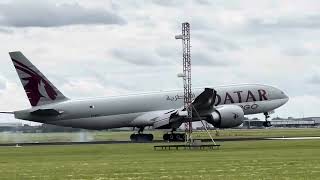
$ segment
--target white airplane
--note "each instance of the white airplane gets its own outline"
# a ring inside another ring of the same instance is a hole
[[[72,100],[64,96],[21,52],[9,52],[10,56],[32,107],[28,109],[11,112],[1,112],[14,114],[15,118],[42,123],[71,127],[97,130],[124,127],[135,127],[139,128],[138,133],[135,133],[130,136],[131,141],[153,140],[153,134],[142,134],[145,127],[151,126],[155,129],[172,129],[172,133],[163,135],[164,140],[175,140],[184,138],[184,134],[175,133],[173,132],[185,122],[185,110],[183,106],[184,99],[183,91],[164,91],[156,93],[149,93],[96,99]],[[222,86],[212,88],[199,88],[193,89],[193,105],[199,114],[201,119],[197,116],[193,117],[193,121],[204,120],[218,128],[231,128],[236,127],[242,124],[244,119],[244,115],[262,113],[266,116],[265,126],[270,126],[268,119],[270,112],[286,103],[289,98],[284,92],[271,86],[254,84]]]

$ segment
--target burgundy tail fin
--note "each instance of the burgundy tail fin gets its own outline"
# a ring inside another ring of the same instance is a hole
[[[27,95],[31,105],[36,106],[53,103],[63,101],[68,99],[48,80],[21,52],[9,52],[10,56],[12,60],[19,77]]]

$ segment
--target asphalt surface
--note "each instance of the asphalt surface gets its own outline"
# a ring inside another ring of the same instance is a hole
[[[121,144],[140,143],[168,143],[167,141],[161,140],[155,140],[151,142],[142,142],[122,141],[98,141],[78,142],[47,142],[35,143],[37,142],[31,143],[4,143],[0,144],[0,146],[28,146],[53,145],[81,145],[100,144]],[[234,141],[250,141],[265,140],[278,139],[280,140],[286,138],[284,137],[264,137],[258,138],[254,137],[256,138],[231,138],[215,139],[215,142]],[[202,142],[211,142],[211,139],[202,139]],[[173,142],[171,143],[175,143],[177,142]]]

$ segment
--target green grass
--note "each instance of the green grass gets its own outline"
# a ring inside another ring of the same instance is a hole
[[[134,132],[130,131],[114,132],[110,131],[87,131],[89,132],[77,133],[0,133],[0,143],[10,143],[33,142],[58,142],[81,141],[94,141],[117,140],[129,140],[130,134]],[[299,129],[293,128],[284,129],[278,128],[272,129],[249,129],[251,130],[243,129],[233,129],[219,130],[219,136],[216,136],[216,132],[214,131],[211,132],[215,139],[224,138],[230,138],[255,137],[277,137],[314,136],[320,136],[320,128],[303,128]],[[193,135],[194,138],[209,138],[205,132],[201,131],[195,131]],[[164,131],[155,131],[149,132],[145,132],[154,134],[155,139],[161,140],[163,135]]]
[[[0,179],[113,179],[320,179],[320,140],[304,140],[302,141],[292,140],[285,141],[281,140],[268,141],[257,141],[223,142],[220,150],[213,150],[202,151],[198,150],[162,151],[153,151],[153,144],[126,144],[94,145],[56,146],[12,147],[0,147]]]
[[[218,134],[220,135],[215,137],[216,139],[223,138],[235,138],[240,137],[238,138],[249,137],[300,137],[305,137],[320,136],[320,128],[273,128],[269,129],[232,129],[218,130]],[[195,137],[204,138],[208,138],[207,134],[203,132],[195,132],[194,135]],[[212,131],[212,135],[216,135],[216,131]]]

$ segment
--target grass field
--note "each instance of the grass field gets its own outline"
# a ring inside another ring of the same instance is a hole
[[[203,151],[198,150],[162,151],[153,151],[153,144],[125,144],[93,145],[57,146],[9,147],[0,147],[0,179],[6,179],[10,180],[15,179],[320,179],[320,140],[303,140],[299,141],[295,140],[278,140],[268,141],[263,141],[223,142],[220,150],[211,150]]]
[[[130,131],[114,132],[110,131],[86,131],[78,133],[9,133],[5,132],[0,134],[0,143],[12,143],[35,142],[54,142],[87,141],[94,141],[117,140],[129,140],[130,134],[134,132]],[[251,130],[243,129],[233,129],[219,130],[219,136],[216,136],[216,131],[211,131],[211,133],[215,139],[224,138],[232,138],[239,137],[237,138],[248,137],[280,137],[315,136],[320,136],[320,128],[303,128],[299,129],[295,128],[289,128],[285,129],[277,128],[272,129],[249,129]],[[202,131],[197,131],[192,135],[196,138],[209,138],[207,134]],[[163,131],[157,131],[147,132],[145,133],[154,133],[155,139],[162,140]]]

